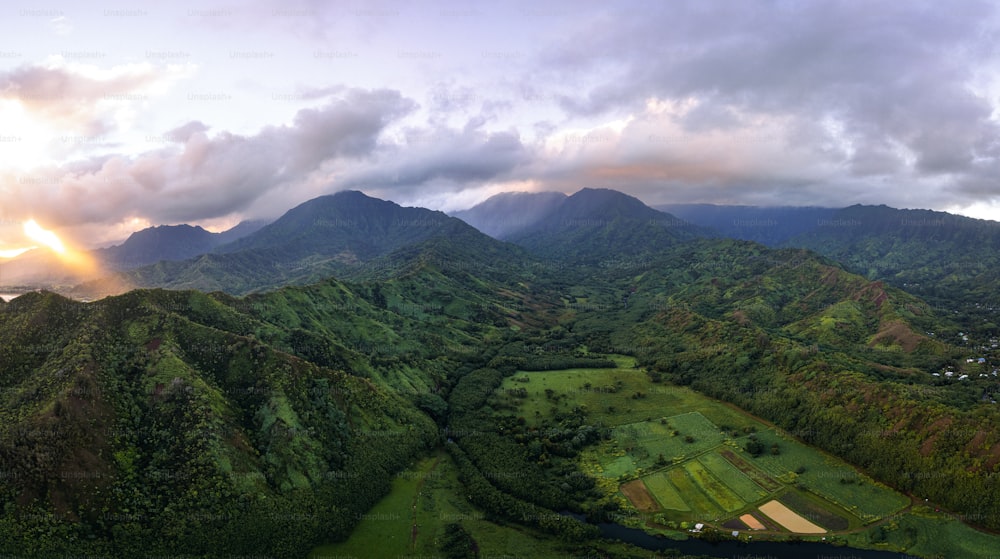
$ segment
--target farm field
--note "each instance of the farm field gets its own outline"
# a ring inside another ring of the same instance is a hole
[[[646,469],[654,465],[661,457],[667,461],[678,463],[690,457],[719,445],[726,438],[716,426],[697,411],[657,420],[633,423],[617,427],[613,433],[614,440],[618,442],[618,446],[627,452],[635,466]]]
[[[638,370],[628,369],[574,369],[559,371],[519,372],[505,380],[495,399],[495,408],[524,417],[528,423],[546,424],[578,406],[585,412],[585,423],[610,427],[610,438],[580,450],[580,469],[596,479],[602,491],[618,497],[624,508],[618,522],[663,534],[687,531],[699,522],[728,534],[732,530],[753,532],[755,539],[798,537],[894,550],[931,550],[922,556],[934,556],[934,550],[948,548],[936,539],[912,535],[917,526],[926,531],[936,522],[908,512],[911,499],[865,476],[850,465],[797,440],[746,413],[683,387],[655,384]],[[970,549],[968,557],[980,557],[989,542],[998,543],[997,537],[979,533],[958,521],[945,522],[942,538],[961,539],[960,533],[969,534],[962,545]],[[760,442],[764,451],[753,456],[745,449],[752,438]],[[512,397],[507,390],[525,388],[520,397]]]
[[[759,431],[758,436],[766,448],[778,443],[782,453],[775,455],[765,453],[753,460],[755,464],[775,477],[803,484],[811,491],[843,507],[867,523],[892,514],[905,507],[910,502],[905,496],[860,474],[848,464],[780,434],[771,429]]]
[[[715,451],[700,455],[697,460],[717,478],[738,495],[744,502],[755,502],[767,496],[768,492],[749,475],[741,471]]]
[[[641,512],[649,512],[657,510],[660,506],[649,492],[643,480],[635,480],[621,485],[620,490],[633,505]]]
[[[796,513],[780,502],[772,500],[760,506],[759,510],[773,520],[793,533],[804,534],[821,534],[827,531]]]
[[[644,478],[645,485],[658,501],[662,508],[677,511],[691,511],[690,507],[685,501],[683,497],[669,480],[665,472],[658,472]]]
[[[975,530],[953,518],[924,507],[915,507],[911,513],[903,515],[884,525],[864,532],[847,536],[845,540],[849,545],[872,546],[887,549],[906,549],[911,556],[932,557],[992,558],[997,556],[998,537]]]
[[[713,424],[741,430],[757,423],[743,413],[708,398],[686,387],[653,384],[642,370],[633,368],[636,361],[631,357],[614,355],[609,357],[619,365],[616,369],[569,369],[549,371],[521,371],[507,378],[496,392],[495,404],[512,406],[533,426],[552,416],[552,410],[569,410],[576,406],[586,408],[590,423],[600,423],[613,427],[691,412],[699,412]],[[512,392],[523,389],[527,392],[527,398],[516,398]],[[552,390],[556,402],[546,397],[546,389]]]
[[[728,512],[732,512],[738,510],[747,504],[716,478],[697,460],[693,460],[684,463],[683,468],[688,474],[710,497],[717,504],[724,510]]]
[[[859,528],[865,523],[897,512],[907,505],[909,499],[858,474],[852,467],[778,432],[749,415],[683,387],[653,384],[644,373],[630,367],[633,362],[619,358],[620,369],[571,369],[555,371],[519,372],[505,380],[495,399],[530,422],[542,422],[560,411],[579,407],[587,412],[588,422],[612,426],[611,438],[581,452],[583,469],[618,482],[614,487],[624,499],[627,495],[618,487],[641,478],[645,492],[670,519],[698,522],[710,519],[739,517],[797,485],[822,498],[797,501],[806,515],[825,520],[832,530],[842,527],[845,520],[851,528]],[[775,444],[779,453],[765,452],[755,458],[743,450],[752,433],[768,450]],[[631,496],[639,501],[638,512],[650,512],[650,505],[630,484]],[[841,477],[852,480],[850,484],[840,482]]]

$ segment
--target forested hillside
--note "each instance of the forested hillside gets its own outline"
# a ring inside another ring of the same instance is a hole
[[[774,249],[749,241],[706,238],[629,198],[609,191],[588,191],[567,199],[558,219],[518,240],[524,247],[491,239],[454,218],[350,194],[299,210],[237,243],[242,249],[131,272],[151,284],[223,287],[234,293],[143,289],[85,304],[46,291],[29,293],[0,306],[0,367],[3,399],[0,456],[5,507],[0,538],[3,552],[128,554],[169,552],[208,556],[225,552],[302,556],[319,543],[343,540],[389,490],[392,476],[428,453],[446,451],[469,502],[491,523],[525,527],[567,542],[598,542],[596,528],[557,511],[614,521],[631,512],[617,485],[632,480],[628,471],[610,481],[584,468],[596,450],[618,443],[617,425],[671,415],[668,394],[688,387],[772,422],[791,436],[850,462],[875,480],[957,512],[968,522],[996,530],[1000,501],[995,479],[1000,467],[996,364],[954,341],[967,324],[901,289],[850,272],[834,260],[803,249]],[[530,385],[532,372],[588,376],[584,391]],[[367,231],[337,233],[324,223],[348,215]],[[524,414],[530,394],[543,394],[544,405]],[[590,399],[590,392],[613,394],[614,405]],[[869,523],[885,520],[858,515],[859,531]],[[555,257],[556,247],[573,247],[573,253]],[[654,466],[665,469],[672,458],[663,455]]]

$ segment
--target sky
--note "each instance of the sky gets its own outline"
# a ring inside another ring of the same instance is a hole
[[[463,209],[500,192],[513,190],[574,192],[585,187],[615,188],[653,205],[673,203],[842,206],[858,203],[936,209],[1000,221],[1000,14],[995,2],[692,0],[546,0],[486,2],[412,0],[91,2],[9,0],[0,5],[0,253],[26,245],[22,224],[31,218],[78,246],[106,245],[150,225],[189,223],[219,231],[248,218],[273,218],[309,198],[351,188],[405,205],[451,211]]]

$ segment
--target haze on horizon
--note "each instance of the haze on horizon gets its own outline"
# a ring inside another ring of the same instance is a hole
[[[574,192],[584,187],[615,188],[653,205],[671,203],[842,206],[859,203],[942,210],[1000,220],[1000,19],[994,2],[811,1],[657,1],[435,2],[287,1],[142,3],[16,2],[0,11],[0,253],[29,246],[21,225],[31,218],[81,247],[107,243],[149,225],[189,223],[220,231],[246,218],[272,218],[309,198],[350,188],[406,205],[451,211],[466,208],[499,192],[515,190]]]

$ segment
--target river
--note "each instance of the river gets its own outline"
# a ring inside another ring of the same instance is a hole
[[[641,530],[612,523],[601,523],[597,525],[604,538],[619,540],[652,551],[677,550],[686,554],[739,559],[743,557],[752,557],[758,559],[800,559],[805,558],[896,559],[912,557],[898,552],[875,550],[866,550],[827,544],[819,542],[781,542],[769,541],[747,542],[727,540],[713,544],[693,537],[682,541],[651,535]],[[583,521],[583,516],[570,513],[564,513]]]

